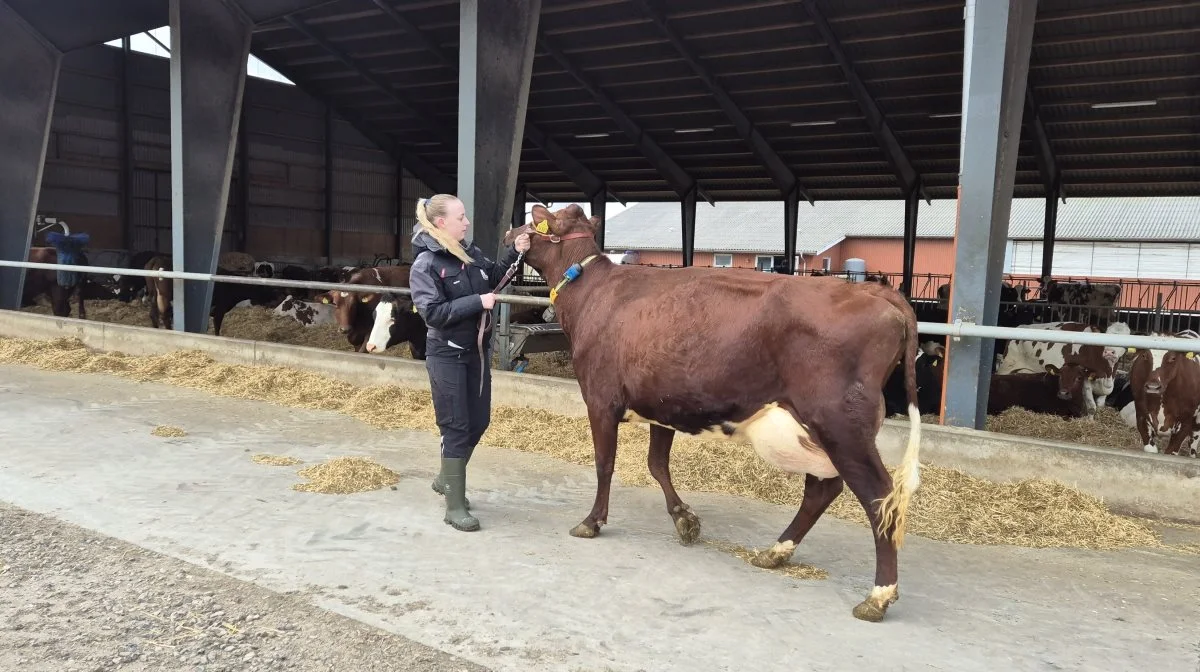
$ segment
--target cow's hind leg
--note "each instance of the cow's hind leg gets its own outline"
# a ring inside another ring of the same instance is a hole
[[[700,520],[681,499],[672,484],[669,466],[669,459],[675,431],[671,429],[651,424],[650,429],[650,439],[648,457],[648,466],[652,475],[659,483],[664,493],[668,512],[674,522],[675,527],[682,544],[689,545],[699,538],[701,527]]]
[[[595,538],[599,533],[600,527],[607,522],[608,507],[611,481],[614,469],[618,434],[618,417],[612,410],[607,408],[602,410],[589,412],[590,426],[594,445],[597,479],[597,492],[592,511],[582,522],[570,531],[571,536],[583,538]]]
[[[770,549],[760,552],[750,560],[752,565],[762,568],[775,568],[790,560],[796,547],[829,506],[843,490],[843,479],[837,476],[823,480],[808,473],[805,482],[805,487],[801,507],[791,523],[780,536],[776,544]]]

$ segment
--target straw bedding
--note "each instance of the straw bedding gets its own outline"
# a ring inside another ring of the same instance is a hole
[[[310,482],[296,484],[291,487],[297,491],[330,494],[346,494],[370,491],[393,485],[399,481],[399,474],[367,458],[359,457],[338,457],[321,464],[311,466],[296,473]]]
[[[251,456],[251,460],[258,464],[273,466],[294,466],[302,463],[303,461],[297,458],[291,456],[275,455],[259,453]]]
[[[910,510],[909,531],[925,538],[959,543],[1100,549],[1160,546],[1159,538],[1145,522],[1111,513],[1102,501],[1061,483],[1038,479],[1003,484],[991,483],[957,471],[926,465],[922,470],[922,482]],[[33,365],[44,369],[114,374],[136,380],[174,384],[225,396],[261,400],[282,405],[341,412],[380,428],[437,431],[428,392],[391,386],[359,387],[306,372],[277,367],[239,366],[218,363],[202,353],[187,350],[148,358],[90,351],[74,338],[43,341],[0,338],[0,362]],[[671,459],[672,478],[679,490],[730,493],[797,508],[803,493],[803,478],[790,478],[762,462],[747,445],[678,436]],[[586,420],[540,410],[497,406],[484,444],[546,454],[575,464],[593,465],[593,448]],[[623,483],[636,486],[655,485],[646,466],[649,430],[637,425],[621,425],[616,472]],[[346,469],[366,478],[371,489],[394,483],[398,476],[347,457],[299,472],[313,483],[299,484],[296,489],[318,492],[336,492],[345,479],[332,473],[335,468]],[[865,513],[847,490],[829,507],[828,514],[866,527]]]
[[[1115,409],[1102,408],[1095,422],[1062,419],[1014,408],[999,416],[989,416],[986,428],[990,431],[1041,439],[1062,441],[1109,448],[1140,448],[1136,431],[1122,423]],[[304,327],[291,318],[274,314],[273,309],[252,306],[234,309],[225,316],[222,335],[227,337],[346,351],[352,350],[344,335],[338,333],[334,325]],[[87,301],[88,316],[91,320],[150,327],[147,307],[137,303],[128,304],[115,300]],[[535,353],[529,355],[525,373],[574,379],[575,375],[569,353]],[[383,351],[382,356],[412,358],[408,346],[403,345]],[[50,315],[49,303],[43,298],[39,304],[22,310]],[[937,422],[931,415],[925,422]],[[498,363],[498,357],[493,357],[493,364]],[[907,416],[896,416],[905,421]]]
[[[186,431],[178,427],[163,425],[159,425],[152,430],[151,435],[170,438],[183,437],[187,436]]]

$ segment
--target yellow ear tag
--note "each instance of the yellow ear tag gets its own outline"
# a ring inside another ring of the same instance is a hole
[[[321,302],[324,304],[329,304],[330,302],[329,298],[327,297],[322,297]]]
[[[1191,352],[1187,352],[1185,356],[1188,359],[1194,359],[1195,357],[1195,353]]]
[[[359,300],[363,303],[367,303],[371,300],[369,296],[364,296]]]
[[[534,228],[538,232],[542,234],[548,234],[549,230],[548,222],[546,220],[542,220],[537,222]]]
[[[1128,347],[1126,352],[1131,354],[1136,352],[1136,348],[1132,347]]]

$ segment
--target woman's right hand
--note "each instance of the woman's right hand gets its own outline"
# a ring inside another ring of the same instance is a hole
[[[495,306],[496,300],[496,294],[494,293],[481,294],[480,296],[484,310],[491,310]]]

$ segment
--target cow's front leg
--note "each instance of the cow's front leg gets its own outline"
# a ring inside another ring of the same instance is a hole
[[[589,420],[594,446],[597,480],[597,491],[592,511],[582,522],[570,531],[571,536],[583,538],[593,538],[599,534],[600,527],[607,523],[608,506],[611,482],[614,469],[618,434],[618,417],[613,409],[605,408],[598,410],[589,409]]]

